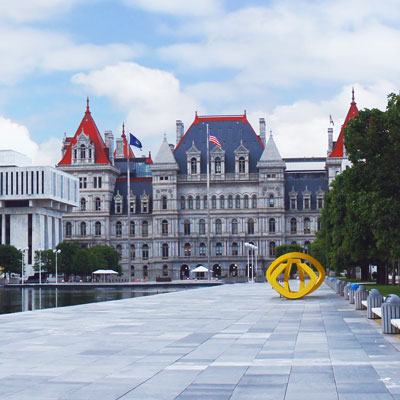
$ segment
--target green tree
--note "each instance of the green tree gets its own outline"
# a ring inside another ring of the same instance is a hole
[[[276,247],[276,258],[277,258],[287,253],[294,252],[299,252],[303,253],[305,251],[304,250],[300,245],[296,244],[284,244]]]
[[[0,245],[0,265],[3,269],[3,273],[17,273],[21,274],[22,270],[21,256],[22,256],[21,252],[18,249],[11,245]]]
[[[58,272],[66,274],[68,276],[74,273],[75,268],[74,267],[74,260],[76,254],[80,248],[76,243],[63,241],[57,245],[56,249],[61,250],[61,252],[58,256]]]
[[[120,255],[118,251],[114,248],[110,246],[106,245],[96,245],[88,249],[89,253],[90,261],[91,266],[93,270],[100,269],[111,269],[117,272],[121,275],[122,274],[122,270],[119,264],[120,259]]]
[[[39,263],[41,260],[42,270],[42,271],[46,271],[49,273],[54,273],[55,271],[55,255],[53,251],[54,250],[48,249],[50,250],[45,250],[41,252],[37,251],[35,251],[34,262],[34,266],[35,271],[39,271]]]

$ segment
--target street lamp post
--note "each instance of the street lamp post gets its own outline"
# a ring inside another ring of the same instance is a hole
[[[246,244],[244,244],[247,250],[247,268],[248,282],[250,282],[250,258],[249,249],[251,249],[251,244],[247,242],[244,243]]]
[[[249,249],[247,253],[248,261],[248,282],[250,282],[250,275],[249,270],[250,272],[249,261],[249,251],[251,251],[251,259],[252,273],[251,282],[255,283],[254,282],[254,269],[258,270],[257,269],[257,265],[255,265],[254,267],[254,257],[255,259],[255,263],[257,264],[257,256],[255,255],[255,251],[258,250],[258,247],[250,243],[246,242],[245,245],[245,247]]]
[[[53,250],[53,253],[55,253],[55,268],[56,282],[56,286],[58,283],[58,276],[57,261],[57,257],[60,252],[61,254],[61,250],[59,249],[57,250]]]
[[[39,285],[43,284],[42,283],[41,278],[41,257],[42,251],[45,249],[38,249],[39,255]]]

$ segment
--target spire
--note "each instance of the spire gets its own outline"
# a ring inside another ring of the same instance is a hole
[[[271,129],[269,139],[267,143],[260,159],[256,167],[284,167],[285,165],[284,161],[283,161],[276,145],[272,136],[272,131]]]
[[[354,87],[352,87],[352,104],[355,104],[355,98],[354,91]]]
[[[87,97],[87,102],[86,113],[90,114],[89,101],[89,97]]]
[[[273,138],[272,131],[272,129],[270,129],[270,138]]]
[[[157,154],[154,161],[153,166],[156,164],[162,165],[165,167],[169,167],[176,168],[177,164],[175,158],[169,145],[167,139],[167,138],[165,133],[163,141]]]
[[[122,133],[121,137],[126,138],[125,131],[125,126],[123,121],[122,128]]]

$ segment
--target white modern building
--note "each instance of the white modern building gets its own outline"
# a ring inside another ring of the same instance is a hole
[[[12,150],[1,150],[0,155],[0,244],[9,244],[21,249],[25,249],[26,276],[31,275],[35,251],[39,249],[53,249],[63,239],[62,220],[63,213],[71,211],[78,203],[78,179],[60,170],[50,167],[31,166],[31,161],[27,156]]]

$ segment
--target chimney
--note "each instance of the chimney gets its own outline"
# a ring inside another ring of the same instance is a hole
[[[105,131],[104,135],[105,139],[105,144],[108,149],[108,157],[112,165],[114,164],[114,139],[112,131]]]
[[[265,119],[263,118],[259,118],[259,135],[260,139],[265,146],[266,144],[266,126]]]
[[[115,158],[124,158],[124,143],[122,138],[117,138],[116,141],[116,154]]]
[[[180,120],[176,120],[176,143],[177,145],[183,136],[184,134],[184,125],[182,121]]]
[[[333,149],[333,128],[328,128],[328,156],[330,155]]]

